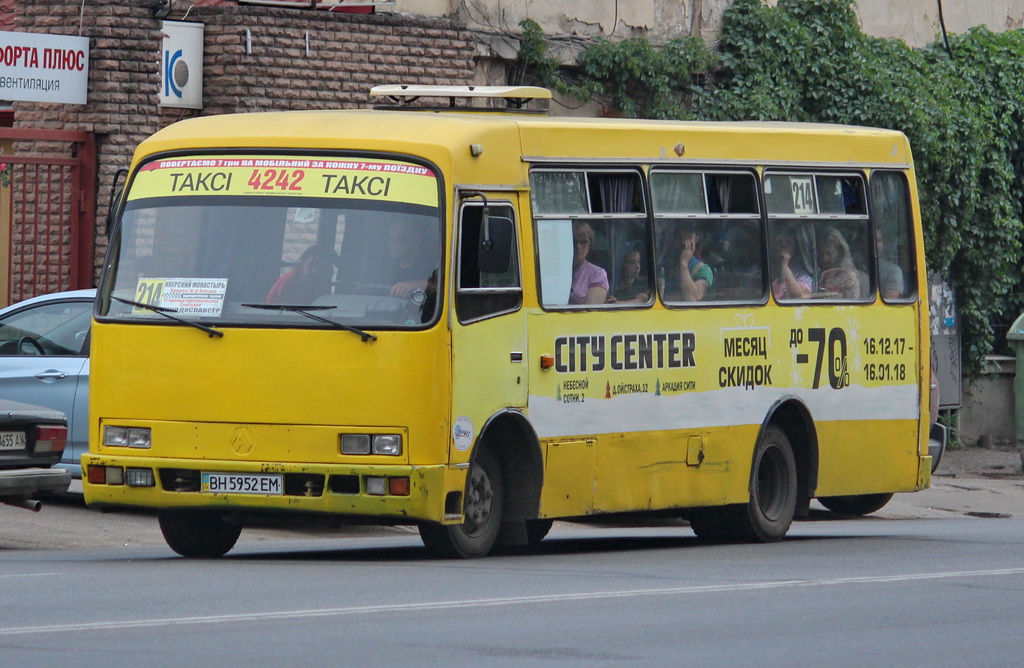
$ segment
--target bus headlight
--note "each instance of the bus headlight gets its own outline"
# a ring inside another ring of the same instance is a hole
[[[343,434],[342,439],[341,448],[342,454],[355,455],[370,454],[370,436],[366,434]]]
[[[402,454],[402,445],[401,436],[397,434],[379,434],[373,436],[372,443],[372,453],[379,455],[387,455],[396,456]]]
[[[148,428],[142,428],[114,426],[105,426],[103,433],[103,444],[106,446],[140,448],[151,448],[151,430]]]
[[[125,427],[105,426],[103,434],[103,442],[104,446],[127,447],[127,435],[128,429]]]
[[[148,428],[128,428],[128,447],[137,448],[151,448],[151,430]]]
[[[366,455],[371,454],[376,455],[397,456],[401,455],[403,451],[401,434],[342,434],[341,439],[341,453],[347,455]]]

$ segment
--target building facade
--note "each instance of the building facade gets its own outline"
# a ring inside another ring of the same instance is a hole
[[[601,37],[615,40],[641,36],[660,41],[691,34],[713,42],[731,0],[605,0],[590,2],[515,0],[312,0],[273,0],[147,0],[136,3],[106,0],[54,4],[51,0],[0,0],[0,31],[86,37],[88,41],[88,96],[85,104],[20,101],[0,106],[0,163],[6,155],[8,186],[0,185],[0,304],[47,292],[93,284],[106,249],[106,219],[117,169],[127,166],[136,143],[166,125],[191,116],[267,110],[362,107],[369,104],[369,87],[385,83],[504,84],[507,64],[516,58],[521,19],[537,20],[555,47],[552,54],[569,64],[586,41]],[[1024,0],[860,0],[856,7],[866,33],[919,45],[932,41],[940,30],[939,7],[947,30],[955,33],[982,23],[994,30],[1019,28],[1024,20]],[[191,70],[172,69],[164,41],[170,25],[201,25],[200,60]],[[169,105],[163,95],[182,73],[202,76],[199,106]],[[32,162],[48,161],[61,169],[44,171]]]

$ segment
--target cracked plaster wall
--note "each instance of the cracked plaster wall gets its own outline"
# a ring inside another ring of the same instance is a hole
[[[642,36],[661,41],[685,35],[699,36],[712,43],[721,27],[723,13],[733,0],[396,0],[394,10],[411,14],[454,17],[472,30],[488,35],[516,33],[521,19],[532,18],[541,25],[548,36],[569,41],[600,37],[619,39]],[[934,40],[939,32],[938,0],[858,0],[857,9],[864,31],[873,36],[901,38],[912,46],[921,46]],[[1024,0],[941,0],[947,30],[954,33],[963,32],[972,26],[985,25],[996,32],[1024,26]],[[563,49],[554,55],[571,60],[572,49]],[[769,4],[775,5],[778,0],[765,0]]]

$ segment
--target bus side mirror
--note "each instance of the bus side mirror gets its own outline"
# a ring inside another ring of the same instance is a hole
[[[514,225],[511,219],[505,217],[487,216],[482,223],[488,234],[482,234],[477,257],[479,271],[483,273],[506,273],[510,269],[513,245]]]

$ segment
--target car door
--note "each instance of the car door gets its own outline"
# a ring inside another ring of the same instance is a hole
[[[61,464],[72,471],[76,477],[80,475],[79,458],[88,448],[88,355],[89,333],[93,299],[69,299],[56,296],[51,299],[34,299],[5,309],[0,319],[0,397],[63,411],[67,419],[69,438]]]

